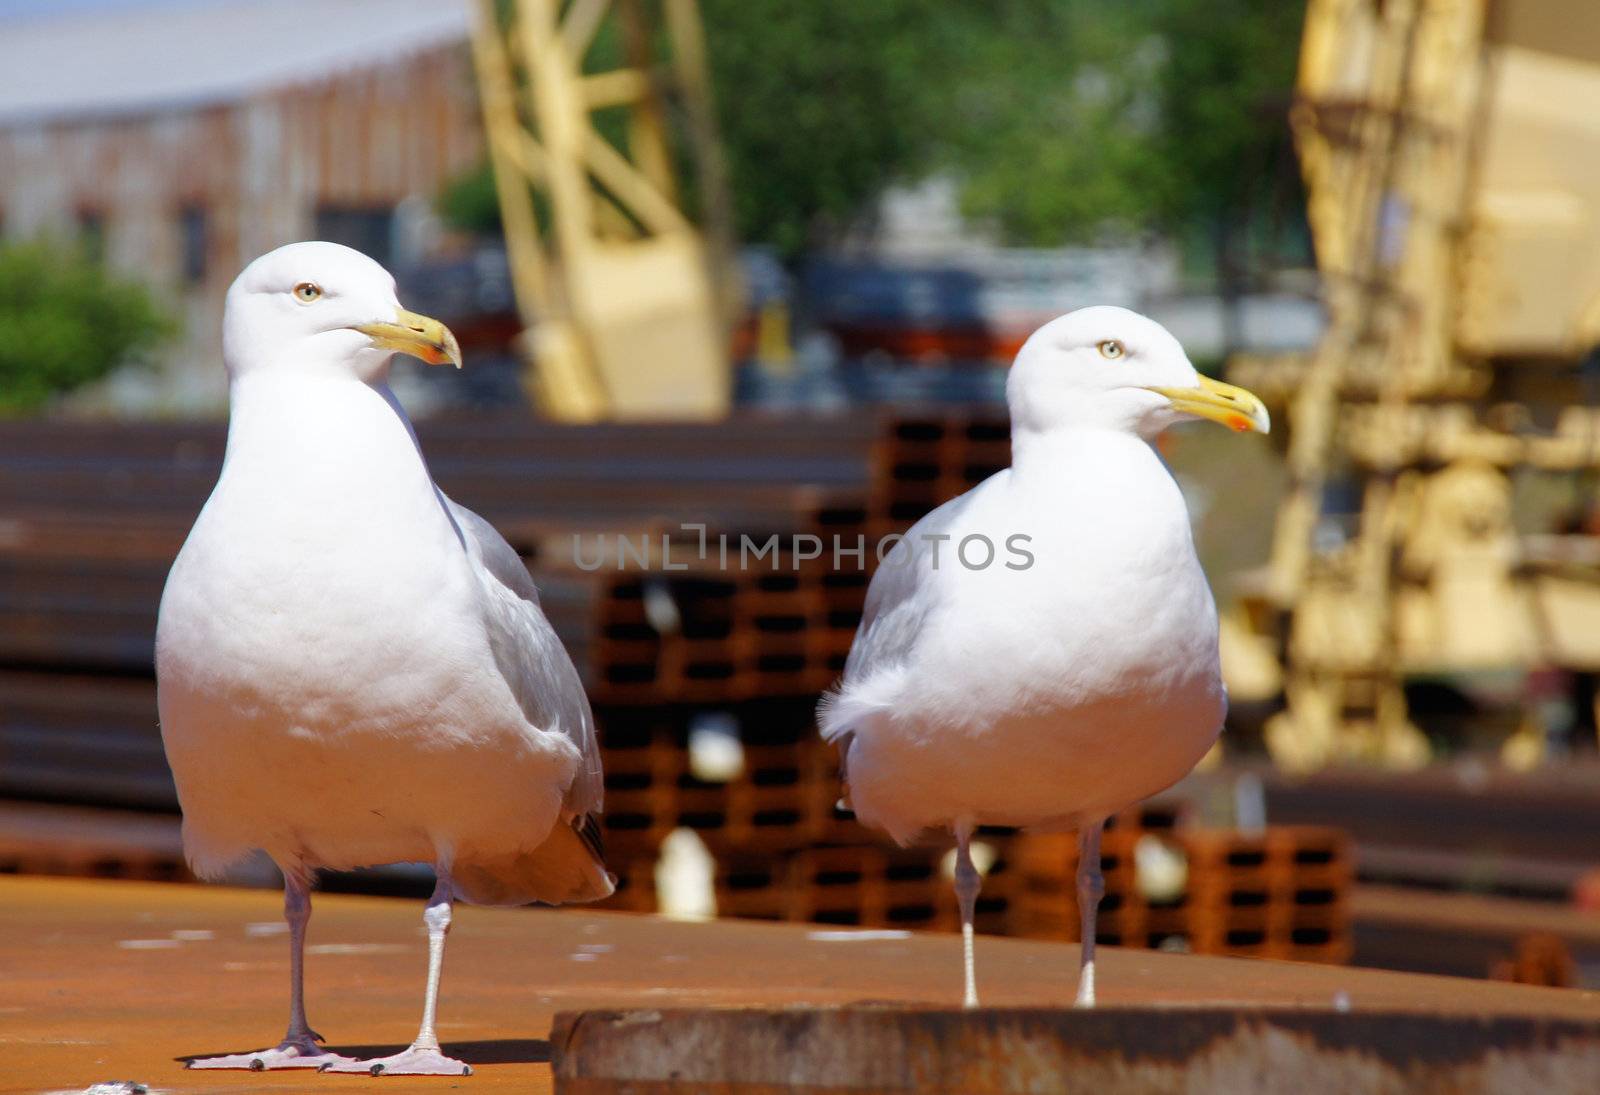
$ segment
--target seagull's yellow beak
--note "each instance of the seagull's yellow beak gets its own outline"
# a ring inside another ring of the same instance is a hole
[[[395,322],[377,322],[353,326],[353,329],[368,335],[377,347],[414,356],[429,364],[437,365],[449,362],[460,368],[462,361],[456,337],[438,320],[397,308]]]
[[[1270,417],[1262,401],[1254,394],[1242,388],[1201,376],[1199,386],[1191,388],[1152,387],[1148,389],[1169,398],[1173,408],[1181,413],[1219,422],[1238,432],[1254,431],[1264,434],[1270,433]]]

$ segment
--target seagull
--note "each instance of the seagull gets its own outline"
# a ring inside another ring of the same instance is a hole
[[[469,1066],[442,1053],[435,1031],[438,985],[454,899],[493,905],[594,901],[613,892],[600,847],[601,769],[594,720],[577,672],[541,610],[537,591],[518,556],[484,519],[451,501],[433,482],[408,418],[387,382],[394,353],[461,365],[456,339],[440,322],[400,308],[392,275],[364,254],[335,244],[309,241],[274,250],[246,266],[225,297],[224,352],[230,391],[229,437],[220,478],[171,569],[160,606],[156,650],[160,727],[181,802],[186,855],[200,877],[214,877],[257,848],[282,870],[290,947],[290,1016],[286,1037],[270,1050],[193,1060],[190,1068],[308,1068],[390,1074],[471,1074]],[[397,862],[432,863],[438,880],[424,912],[429,958],[422,1024],[413,1045],[399,1054],[361,1062],[327,1051],[306,1020],[303,992],[303,956],[313,872]]]
[[[985,824],[1079,832],[1078,892],[1082,943],[1077,1005],[1093,1007],[1095,920],[1101,894],[1100,837],[1106,817],[1180,780],[1213,745],[1226,714],[1214,601],[1196,555],[1184,498],[1152,443],[1165,428],[1182,420],[1204,417],[1240,431],[1269,432],[1268,414],[1257,396],[1200,375],[1174,337],[1154,321],[1122,308],[1099,306],[1074,311],[1045,324],[1023,344],[1006,380],[1014,451],[1011,466],[926,515],[887,551],[869,587],[864,612],[840,682],[819,705],[819,731],[840,749],[847,807],[903,844],[930,830],[952,832],[956,846],[955,885],[962,923],[966,1007],[977,1006],[972,921],[980,880],[968,847],[975,828]]]

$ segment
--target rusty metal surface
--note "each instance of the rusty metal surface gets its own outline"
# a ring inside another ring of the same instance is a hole
[[[277,893],[189,885],[12,877],[0,885],[0,1093],[78,1090],[100,1080],[133,1079],[167,1092],[330,1091],[549,1090],[549,1032],[556,1012],[627,1008],[838,1006],[875,1000],[948,1008],[960,998],[959,940],[946,934],[873,939],[785,924],[678,924],[643,916],[583,911],[458,909],[447,953],[440,1010],[440,1038],[477,1068],[473,1078],[458,1081],[313,1075],[185,1073],[178,1057],[256,1049],[280,1036],[286,1017],[287,953]],[[1100,954],[1100,995],[1108,1006],[1330,1007],[1342,992],[1356,1014],[1391,1011],[1600,1022],[1600,994],[1290,963],[1190,956],[1106,948]],[[425,961],[420,901],[318,894],[310,927],[306,979],[311,1022],[338,1048],[403,1045],[416,1031]],[[1074,945],[982,937],[978,944],[979,981],[986,1005],[997,1008],[1065,1008],[1074,993],[1077,955]]]
[[[816,1009],[676,1009],[568,1013],[558,1016],[552,1037],[557,1095],[686,1095],[693,1093],[776,1095],[785,1092],[919,1093],[948,1092],[965,1095],[1063,1090],[1068,1076],[1074,1089],[1106,1095],[1204,1090],[1244,1095],[1287,1091],[1417,1093],[1507,1092],[1590,1093],[1600,1088],[1600,1022],[1505,1016],[1434,1015],[1405,1012],[1233,1007],[960,1010],[872,1006]]]

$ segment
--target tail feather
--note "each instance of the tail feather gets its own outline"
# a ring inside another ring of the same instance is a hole
[[[493,858],[458,857],[451,865],[451,878],[459,895],[473,904],[490,905],[558,904],[597,901],[610,896],[615,891],[615,879],[604,868],[601,832],[597,815],[587,814],[556,825],[545,841],[531,852]]]

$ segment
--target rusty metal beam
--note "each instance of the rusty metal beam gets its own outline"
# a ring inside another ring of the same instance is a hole
[[[1243,1095],[1299,1090],[1310,1079],[1318,1091],[1512,1091],[1535,1078],[1540,1092],[1591,1092],[1600,1086],[1600,1022],[1330,1009],[1265,1009],[1250,1007],[942,1010],[884,1005],[835,1008],[633,1010],[559,1014],[552,1037],[557,1095],[685,1095],[709,1091],[764,1095],[803,1091],[848,1091],[855,1095],[940,1091],[978,1094],[1062,1090],[1065,1076],[1075,1089],[1106,1095],[1211,1090]]]

